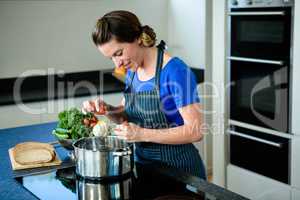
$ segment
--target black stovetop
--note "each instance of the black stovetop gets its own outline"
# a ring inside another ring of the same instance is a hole
[[[127,200],[140,199],[135,197],[136,191],[134,174],[132,173],[118,179],[110,180],[105,179],[100,181],[94,180],[87,180],[76,176],[75,169],[73,166],[68,168],[55,170],[46,173],[27,176],[21,177],[17,179],[22,185],[34,195],[38,198],[42,200],[64,199],[71,200],[91,200],[95,199],[100,200]],[[153,199],[205,199],[202,194],[197,194],[188,190],[182,194],[174,194],[177,192],[175,190],[173,194],[162,194],[158,197]]]

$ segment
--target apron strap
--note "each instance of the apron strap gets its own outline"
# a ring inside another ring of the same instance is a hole
[[[166,45],[164,41],[162,39],[158,46],[157,47],[158,49],[157,62],[155,76],[155,86],[159,95],[160,89],[159,91],[160,79],[160,73],[162,68],[163,62],[164,49],[166,49]],[[136,71],[133,71],[129,80],[130,80],[129,85],[128,83],[128,88],[131,88],[134,77],[136,73]]]
[[[132,86],[131,88],[134,77],[136,73],[137,72],[133,71],[130,77],[128,87],[126,88],[129,88],[131,90],[132,88]],[[132,92],[133,91],[131,91],[131,92]]]
[[[158,49],[157,62],[155,76],[155,86],[159,95],[160,92],[160,88],[159,90],[160,82],[160,75],[163,63],[163,58],[165,46],[165,43],[162,39],[161,41],[157,47]]]

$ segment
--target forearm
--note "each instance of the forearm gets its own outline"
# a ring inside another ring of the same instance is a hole
[[[184,144],[196,142],[200,141],[203,137],[203,129],[201,129],[200,125],[192,126],[184,125],[182,126],[165,129],[151,129],[141,128],[141,133],[140,131],[141,136],[141,140],[146,142],[150,142],[164,144]]]

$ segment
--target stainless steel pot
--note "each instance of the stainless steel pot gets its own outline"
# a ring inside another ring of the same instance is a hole
[[[123,200],[132,199],[132,180],[130,179],[125,180],[108,184],[103,184],[94,182],[90,182],[84,179],[76,181],[76,185],[77,189],[76,188],[77,198],[79,200],[112,200],[110,199],[119,200]]]
[[[128,173],[132,172],[133,168],[133,162],[132,145],[123,140],[119,139],[114,136],[109,136],[105,137],[93,137],[83,138],[78,140],[73,144],[76,166],[76,173],[81,176],[88,179],[96,179],[101,178],[121,176]]]

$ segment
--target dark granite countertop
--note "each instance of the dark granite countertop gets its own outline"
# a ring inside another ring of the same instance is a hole
[[[50,142],[55,140],[51,132],[57,123],[53,122],[54,123],[49,123],[27,126],[0,130],[0,155],[1,159],[0,170],[0,199],[19,200],[31,200],[37,198],[34,196],[27,190],[14,178],[16,174],[11,167],[8,153],[8,149],[14,146],[18,143],[28,141]],[[213,184],[199,178],[177,170],[172,168],[159,167],[154,165],[150,165],[151,169],[156,170],[163,174],[168,176],[174,179],[174,181],[178,181],[182,182],[186,184],[196,192],[200,194],[205,193],[206,199],[211,200],[246,200],[246,198]],[[58,153],[60,157],[63,161],[67,158],[67,151],[62,148],[58,148]]]
[[[9,105],[23,102],[25,103],[51,100],[56,99],[71,98],[76,97],[89,96],[99,94],[105,94],[118,92],[122,92],[124,89],[124,84],[113,76],[112,75],[112,69],[105,69],[107,70],[81,72],[40,76],[32,76],[24,78],[10,78],[0,79],[0,92],[1,96],[0,101],[0,105]],[[191,68],[196,76],[198,83],[203,82],[204,80],[204,70],[202,69]],[[16,99],[13,92],[15,87],[17,88],[19,82],[20,84],[20,98]]]

